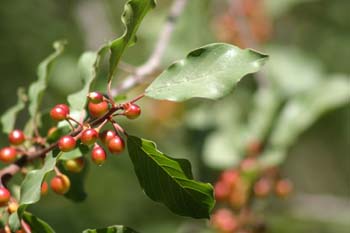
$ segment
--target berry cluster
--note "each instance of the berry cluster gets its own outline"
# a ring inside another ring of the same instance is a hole
[[[133,103],[143,97],[143,95],[123,104],[118,104],[109,98],[98,92],[92,92],[87,95],[88,101],[87,109],[90,116],[81,122],[73,118],[70,114],[70,108],[65,104],[59,104],[53,107],[50,112],[50,117],[56,122],[67,121],[71,129],[69,133],[60,137],[52,144],[48,144],[48,138],[59,130],[56,126],[51,128],[44,139],[37,131],[34,138],[26,137],[23,131],[16,129],[9,133],[8,137],[10,146],[5,147],[0,150],[0,161],[6,164],[13,163],[18,159],[22,159],[26,163],[38,158],[44,158],[47,153],[55,148],[63,152],[68,152],[73,150],[82,144],[91,149],[90,155],[92,162],[98,165],[102,165],[107,160],[107,155],[106,150],[113,154],[119,154],[124,151],[125,147],[124,137],[128,137],[126,131],[115,121],[114,117],[120,116],[124,116],[130,119],[134,119],[141,115],[141,110],[139,106]],[[68,176],[62,173],[56,165],[55,170],[55,175],[51,180],[49,184],[44,180],[41,186],[41,195],[46,195],[50,184],[51,189],[57,194],[64,195],[70,190],[71,182]],[[8,212],[12,213],[16,211],[18,207],[18,202],[12,197],[10,192],[0,180],[0,207],[7,207]],[[83,170],[85,163],[85,158],[83,156],[76,158],[62,161],[62,166],[67,172],[78,173]],[[113,130],[108,129],[102,130],[107,124],[108,122],[113,126]]]
[[[268,197],[273,191],[277,197],[284,198],[290,194],[293,188],[291,183],[289,180],[280,178],[279,172],[277,168],[263,168],[256,157],[259,153],[261,147],[256,144],[250,144],[247,149],[247,158],[241,161],[240,165],[237,168],[224,171],[220,175],[218,180],[215,184],[215,197],[219,206],[219,208],[213,213],[212,220],[212,224],[217,231],[221,233],[260,233],[265,232],[265,225],[262,220],[252,212],[254,207],[253,203],[255,199],[260,199]]]

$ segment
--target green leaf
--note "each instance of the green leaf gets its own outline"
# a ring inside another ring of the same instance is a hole
[[[41,185],[47,173],[53,170],[56,164],[56,158],[58,157],[54,157],[52,152],[46,156],[46,157],[44,165],[41,169],[35,170],[32,171],[28,173],[22,183],[21,188],[21,192],[20,205],[27,205],[35,203],[40,200],[41,190]]]
[[[92,85],[95,80],[97,75],[97,71],[101,60],[107,51],[108,47],[104,46],[97,52],[86,52],[82,54],[79,60],[78,65],[79,70],[81,79],[83,84],[83,88],[79,91],[69,96],[68,97],[68,102],[71,108],[75,110],[79,111],[83,110],[87,102],[87,95],[91,90]]]
[[[90,149],[91,148],[83,144],[78,141],[78,147],[77,147],[71,151],[67,152],[62,152],[61,156],[60,156],[59,160],[68,160],[77,158],[82,156],[88,153],[89,153]]]
[[[45,91],[48,83],[49,75],[49,71],[52,64],[57,57],[63,52],[65,43],[64,41],[56,41],[53,46],[55,50],[55,52],[53,53],[40,63],[37,70],[38,80],[30,85],[29,90],[29,112],[31,117],[34,118],[37,114],[39,110],[43,97]]]
[[[24,221],[30,226],[31,232],[44,233],[55,233],[55,231],[45,222],[39,218],[36,217],[30,213],[26,212],[24,212],[22,218],[23,216]]]
[[[83,231],[83,233],[137,233],[136,231],[128,227],[123,226],[119,225],[114,225],[116,226],[110,226],[105,228],[95,229],[88,229]]]
[[[350,96],[349,87],[350,83],[348,77],[338,76],[322,82],[317,86],[302,95],[299,95],[287,102],[279,117],[271,135],[271,136],[267,151],[261,159],[265,165],[275,165],[283,162],[284,158],[286,157],[287,149],[296,142],[299,135],[316,122],[317,119],[325,113],[339,107],[350,103]]]
[[[271,86],[275,87],[281,96],[286,97],[290,97],[295,96],[301,93],[307,92],[314,87],[320,82],[322,82],[324,75],[322,64],[296,48],[290,47],[276,46],[268,48],[268,52],[271,56],[267,68],[269,72],[269,78]]]
[[[158,150],[153,142],[133,136],[129,136],[127,142],[129,154],[131,159],[140,184],[144,191],[153,201],[160,202],[166,205],[170,210],[176,214],[196,218],[209,218],[210,213],[215,203],[213,195],[213,187],[209,184],[199,182],[192,179],[191,166],[187,160],[181,159],[174,159],[167,156]]]
[[[20,226],[20,220],[24,212],[28,205],[33,204],[39,201],[41,196],[41,185],[45,177],[49,172],[53,170],[56,164],[56,160],[60,155],[60,153],[53,155],[55,153],[51,152],[46,155],[44,164],[41,169],[33,170],[27,174],[21,185],[20,196],[21,194],[18,211],[10,215],[10,226],[12,230],[17,230]]]
[[[26,96],[24,88],[19,88],[17,91],[18,100],[16,105],[7,110],[1,117],[2,131],[7,134],[11,132],[14,128],[17,114],[22,110],[23,110],[25,106],[25,102],[27,101],[27,96]]]
[[[156,99],[160,99],[174,101],[184,101],[196,97],[212,99],[218,99],[230,93],[232,89],[241,79],[245,75],[256,72],[263,66],[268,56],[252,50],[248,49],[243,50],[235,46],[222,43],[217,43],[204,46],[189,53],[186,58],[175,63],[165,70],[145,91],[146,96]]]
[[[155,8],[156,4],[155,0],[129,0],[125,5],[123,14],[121,19],[124,25],[125,29],[124,34],[120,37],[110,42],[109,46],[111,54],[109,62],[110,63],[108,80],[111,81],[117,69],[119,61],[123,53],[127,47],[133,45],[136,41],[136,33],[144,17],[150,9]]]

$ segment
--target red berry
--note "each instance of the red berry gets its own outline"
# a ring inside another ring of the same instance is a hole
[[[67,112],[66,106],[67,107],[66,105],[56,105],[55,107],[51,109],[50,114],[51,118],[56,121],[61,121],[65,119],[66,119],[69,113],[69,108]]]
[[[236,229],[237,231],[238,226],[238,222],[236,217],[235,216],[230,210],[226,209],[219,209],[213,214],[212,218],[212,222],[215,227],[222,232],[228,233],[235,232]]]
[[[58,107],[59,107],[63,109],[67,112],[68,115],[70,112],[69,106],[68,106],[65,104],[59,104],[55,106]]]
[[[8,137],[9,138],[9,142],[14,145],[18,145],[22,144],[25,140],[25,136],[23,132],[23,131],[17,129],[10,132],[10,133]]]
[[[64,166],[68,172],[77,173],[81,172],[84,167],[85,162],[83,158],[81,157],[79,157],[79,158],[67,160],[64,162]]]
[[[127,118],[132,119],[134,119],[138,117],[141,113],[141,109],[138,105],[129,103],[124,105],[124,114]]]
[[[101,132],[99,136],[101,141],[103,141],[101,142],[107,146],[109,141],[110,140],[116,136],[116,133],[114,131],[108,130],[104,130],[106,131]]]
[[[99,136],[98,132],[94,129],[87,129],[83,131],[81,138],[82,143],[86,145],[93,145],[95,143]]]
[[[109,140],[108,144],[108,148],[111,153],[120,153],[124,150],[125,146],[125,144],[122,138],[117,135],[116,136]]]
[[[60,174],[61,175],[57,175],[51,180],[50,185],[52,190],[58,194],[64,194],[68,192],[70,187],[70,181],[68,177],[66,175]]]
[[[261,198],[265,197],[270,193],[271,189],[271,183],[268,179],[264,178],[261,179],[255,183],[254,188],[254,192],[257,197],[261,197]]]
[[[215,199],[219,201],[223,201],[227,199],[229,197],[231,190],[232,190],[230,186],[226,183],[220,180],[216,183],[214,188],[215,192]]]
[[[41,195],[46,195],[48,192],[48,185],[46,181],[44,181],[41,186]]]
[[[276,195],[283,198],[288,196],[292,191],[293,190],[293,186],[291,182],[290,181],[286,179],[282,179],[282,180],[277,181],[275,188],[275,191]]]
[[[102,165],[105,161],[107,156],[106,157],[106,153],[103,148],[97,145],[97,146],[94,147],[91,153],[91,158],[94,163],[98,165]]]
[[[66,136],[61,137],[59,141],[58,142],[58,146],[61,151],[66,152],[70,151],[74,149],[76,145],[76,140],[71,136],[68,135]]]
[[[104,97],[101,93],[97,92],[90,92],[87,96],[90,102],[96,104],[97,104],[103,101]]]
[[[16,149],[15,149],[11,147],[5,147],[0,150],[0,160],[4,163],[10,163],[14,161],[16,159],[17,153]]]
[[[240,179],[240,177],[238,171],[234,170],[225,170],[221,175],[220,180],[221,180],[225,183],[230,187],[233,187]]]
[[[11,195],[9,191],[4,187],[0,187],[0,207],[6,206],[8,202],[10,199]]]
[[[108,103],[106,101],[102,101],[101,103],[95,104],[91,102],[89,102],[88,107],[90,115],[94,117],[99,117],[105,114],[108,110]]]

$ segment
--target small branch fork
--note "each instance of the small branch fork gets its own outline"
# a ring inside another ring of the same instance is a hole
[[[123,92],[128,90],[141,83],[150,75],[156,71],[159,67],[162,59],[165,53],[166,49],[169,44],[176,25],[178,19],[182,13],[188,1],[189,0],[174,0],[172,5],[166,22],[159,36],[154,50],[147,61],[141,66],[130,69],[130,66],[128,66],[129,70],[134,74],[129,75],[119,86],[111,90],[111,95],[115,96]],[[122,66],[125,67],[124,62]]]
[[[124,63],[121,64],[122,68],[126,68],[134,74],[127,77],[117,88],[113,89],[108,88],[110,97],[118,95],[120,93],[128,90],[142,82],[150,75],[158,69],[162,58],[169,43],[175,28],[176,22],[183,11],[186,4],[187,4],[188,0],[174,0],[173,4],[171,7],[169,15],[162,31],[159,36],[155,49],[147,61],[141,67],[133,67]],[[58,146],[58,141],[40,150],[33,152],[26,152],[16,161],[0,170],[0,186],[18,172],[29,162],[38,158],[43,157],[49,152]],[[111,120],[116,111],[123,109],[123,104],[113,104],[111,109],[103,116],[97,119],[91,120],[88,122],[91,127],[100,127]],[[78,137],[84,128],[81,123],[69,117],[68,122],[73,121],[78,124],[77,126],[69,135],[74,137]],[[131,100],[130,103],[133,103],[144,97],[144,93]]]

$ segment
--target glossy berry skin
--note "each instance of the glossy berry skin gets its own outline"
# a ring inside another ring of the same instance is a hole
[[[97,104],[95,104],[91,102],[89,102],[88,107],[89,112],[91,116],[95,117],[99,117],[104,115],[108,110],[108,103],[104,101]]]
[[[74,149],[76,145],[76,140],[71,136],[68,135],[66,136],[61,137],[59,141],[58,142],[58,146],[61,151],[66,152],[70,151]]]
[[[68,192],[70,188],[70,181],[68,177],[66,175],[60,174],[61,175],[57,175],[51,180],[50,185],[52,190],[58,194],[60,194],[62,195]]]
[[[67,112],[67,108],[61,105],[56,105],[55,107],[51,109],[50,114],[51,118],[56,121],[61,121],[66,119],[69,113],[69,108]]]
[[[9,133],[8,139],[9,139],[10,144],[14,145],[18,145],[22,144],[25,140],[25,136],[23,132],[23,131],[16,129]]]
[[[41,186],[41,195],[47,195],[48,191],[48,183],[45,181],[44,181]]]
[[[90,92],[87,97],[88,97],[89,101],[90,102],[96,104],[100,103],[104,100],[104,96],[101,93],[97,92]]]
[[[106,130],[104,131],[99,134],[100,140],[101,140],[103,144],[107,146],[109,141],[110,140],[116,136],[116,133],[114,131],[110,130]]]
[[[84,130],[81,136],[81,142],[86,145],[93,145],[95,143],[99,136],[98,132],[94,129],[88,129]]]
[[[85,162],[83,158],[81,157],[79,158],[68,160],[65,161],[64,166],[68,172],[77,173],[81,172],[84,167]]]
[[[98,165],[102,165],[106,160],[107,156],[106,157],[106,153],[103,148],[97,145],[97,146],[94,147],[91,153],[91,158],[94,163]]]
[[[124,150],[125,146],[125,144],[123,139],[117,135],[116,136],[109,140],[108,144],[108,148],[111,153],[115,153],[116,154],[120,153]]]
[[[66,114],[70,114],[70,110],[68,106],[69,105],[63,104],[59,104],[55,106],[63,109],[68,113]]]
[[[138,105],[129,103],[124,105],[124,114],[127,118],[132,119],[134,119],[140,116],[141,112],[141,109]]]
[[[0,207],[6,206],[8,202],[10,199],[11,195],[9,191],[4,187],[0,187]]]
[[[17,155],[16,149],[11,147],[5,147],[0,150],[0,161],[2,161],[4,163],[10,163],[14,161],[16,159]]]

